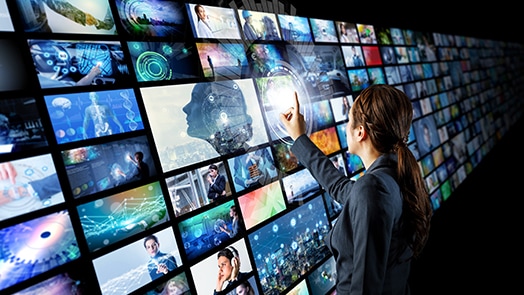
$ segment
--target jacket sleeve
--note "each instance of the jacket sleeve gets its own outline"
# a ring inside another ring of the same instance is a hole
[[[330,195],[334,199],[339,203],[343,204],[349,195],[354,183],[351,179],[340,173],[326,155],[312,142],[308,136],[304,134],[297,138],[291,148],[291,150],[298,159],[300,163],[310,171],[313,176],[319,183]]]

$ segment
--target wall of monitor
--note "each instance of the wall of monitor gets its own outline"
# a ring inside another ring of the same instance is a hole
[[[348,110],[361,90],[373,84],[390,84],[404,91],[413,101],[414,119],[408,144],[418,160],[429,191],[434,210],[438,210],[512,126],[522,115],[523,44],[356,22],[349,19],[322,19],[288,13],[278,2],[263,1],[246,7],[190,3],[181,1],[146,1],[124,0],[56,1],[4,0],[0,2],[0,232],[0,290],[13,294],[212,294],[219,274],[217,258],[219,251],[233,251],[240,262],[241,281],[249,283],[257,294],[330,294],[334,291],[335,263],[323,240],[341,209],[290,152],[291,142],[277,116],[291,104],[293,91],[298,91],[309,136],[345,175],[356,180],[366,172],[359,158],[346,152],[345,130]],[[234,283],[223,294],[238,294]],[[162,254],[149,256],[155,248]]]

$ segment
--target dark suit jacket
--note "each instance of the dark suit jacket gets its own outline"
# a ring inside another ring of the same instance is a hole
[[[211,184],[208,190],[208,199],[216,199],[222,196],[221,193],[225,190],[226,184],[226,178],[222,175],[218,175],[217,178],[213,184]]]
[[[291,149],[303,165],[308,169],[321,185],[333,198],[344,206],[335,224],[326,238],[326,242],[334,256],[336,263],[337,280],[336,287],[337,294],[409,294],[408,280],[409,276],[411,251],[406,246],[406,241],[401,238],[399,221],[402,213],[403,202],[399,187],[394,177],[396,172],[397,158],[396,154],[386,154],[379,157],[356,182],[341,174],[332,163],[311,141],[305,134],[296,139]]]

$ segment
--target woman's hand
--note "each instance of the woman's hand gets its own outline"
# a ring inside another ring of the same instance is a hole
[[[297,93],[295,90],[294,97],[294,105],[284,112],[280,114],[280,120],[286,129],[290,137],[295,140],[301,135],[306,133],[306,128],[305,121],[303,115],[299,112],[300,106]]]

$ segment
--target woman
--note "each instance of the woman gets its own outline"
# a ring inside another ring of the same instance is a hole
[[[305,126],[304,117],[299,112],[299,103],[296,93],[294,106],[281,114],[280,118],[294,142],[291,149],[298,159],[304,165],[335,200],[343,204],[343,209],[325,241],[335,258],[337,275],[336,294],[410,294],[408,282],[410,270],[410,260],[420,254],[428,238],[432,210],[426,187],[416,160],[406,144],[411,125],[413,112],[411,101],[404,93],[390,85],[378,84],[364,89],[356,99],[349,112],[349,119],[346,128],[348,148],[349,153],[359,155],[366,169],[365,174],[356,181],[352,181],[338,172],[331,162],[311,141],[305,134]]]
[[[246,281],[241,282],[240,285],[237,286],[235,290],[237,295],[255,295],[255,294],[254,290],[249,281],[246,280]]]
[[[196,27],[197,27],[197,37],[200,38],[214,38],[214,36],[213,32],[209,23],[209,18],[207,14],[206,13],[204,6],[200,5],[201,4],[197,4],[194,6],[194,10],[196,14],[198,19]]]

